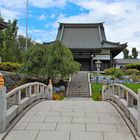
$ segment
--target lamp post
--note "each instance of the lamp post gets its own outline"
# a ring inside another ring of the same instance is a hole
[[[28,1],[30,0],[25,0],[26,2],[26,45],[25,49],[27,49],[28,45]]]
[[[93,73],[93,58],[94,56],[92,52],[91,57],[91,70]]]

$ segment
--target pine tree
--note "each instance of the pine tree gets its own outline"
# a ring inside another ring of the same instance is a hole
[[[137,52],[136,48],[132,48],[132,57],[135,59],[137,59],[138,55],[138,50]]]
[[[124,54],[123,59],[129,59],[129,50],[128,49],[124,49],[123,52],[123,56]]]

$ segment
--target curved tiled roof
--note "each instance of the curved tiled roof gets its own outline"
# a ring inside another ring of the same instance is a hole
[[[127,45],[128,44],[123,44],[111,42],[106,40],[106,38],[103,23],[60,23],[56,40],[58,40],[62,42],[65,46],[71,49],[93,49],[110,48],[118,48],[118,46],[121,50],[124,49]]]
[[[0,29],[3,29],[8,27],[6,22],[0,21]]]

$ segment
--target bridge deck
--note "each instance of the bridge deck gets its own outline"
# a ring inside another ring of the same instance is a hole
[[[101,101],[103,102],[96,102],[88,100],[77,101],[73,100],[65,100],[63,101],[45,101],[41,102],[35,106],[24,115],[21,119],[11,131],[5,139],[6,140],[80,140],[117,140],[134,140],[134,139],[130,131],[121,116],[111,104],[107,102]]]

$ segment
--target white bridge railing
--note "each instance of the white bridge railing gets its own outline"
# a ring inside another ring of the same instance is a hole
[[[133,91],[127,87],[123,85],[115,83],[113,84],[107,85],[103,85],[102,92],[102,99],[105,100],[111,100],[115,102],[124,112],[130,120],[136,129],[137,131],[137,133],[140,137],[140,89],[138,92],[138,94],[137,94]]]
[[[26,107],[30,105],[34,102],[41,99],[52,99],[52,85],[45,86],[47,85],[37,82],[32,82],[34,83],[29,83],[18,87],[7,93],[6,92],[6,87],[0,88],[0,132],[1,132],[5,131],[6,127],[8,127],[11,121],[23,111]]]

